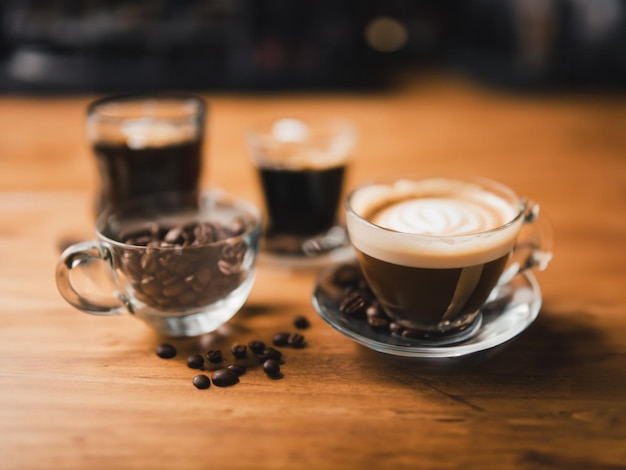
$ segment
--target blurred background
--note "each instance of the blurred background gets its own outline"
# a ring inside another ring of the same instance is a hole
[[[366,90],[393,87],[395,78],[402,72],[438,68],[469,76],[490,85],[515,90],[622,90],[626,84],[626,0],[298,0],[136,0],[132,1],[82,0],[53,1],[35,0],[3,0],[0,9],[0,90],[5,93],[95,93],[155,89],[232,90],[236,91],[344,89]]]

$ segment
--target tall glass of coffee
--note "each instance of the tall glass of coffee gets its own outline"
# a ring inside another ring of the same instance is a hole
[[[427,177],[399,179],[370,183],[356,189],[347,198],[347,229],[365,278],[385,312],[401,327],[410,330],[412,338],[422,339],[432,344],[449,344],[467,339],[479,328],[481,320],[480,310],[496,287],[523,270],[533,267],[545,268],[551,257],[549,227],[543,217],[537,220],[538,206],[518,197],[512,190],[498,183],[483,179],[462,179],[446,177]]]
[[[108,96],[91,103],[87,110],[86,129],[87,137],[95,155],[100,179],[100,186],[96,201],[97,214],[108,208],[115,208],[134,198],[170,191],[198,191],[202,166],[202,154],[205,131],[206,105],[200,97],[186,94],[164,94],[131,94]]]
[[[277,118],[268,120],[250,128],[247,137],[251,159],[257,169],[264,199],[267,224],[264,231],[262,249],[271,254],[295,257],[315,257],[347,245],[347,235],[338,217],[346,176],[356,139],[356,128],[348,121],[336,119]]]

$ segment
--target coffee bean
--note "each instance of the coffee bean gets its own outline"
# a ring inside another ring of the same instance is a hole
[[[197,225],[193,230],[193,234],[195,238],[195,244],[200,244],[204,245],[212,243],[216,240],[216,231],[213,225],[207,222]]]
[[[196,354],[188,357],[187,362],[188,367],[194,369],[201,369],[204,365],[204,360],[202,356],[198,354]]]
[[[139,300],[152,307],[164,310],[178,310],[206,305],[223,298],[239,286],[246,275],[244,261],[249,246],[241,239],[234,240],[228,239],[233,233],[242,234],[246,227],[244,221],[237,219],[228,224],[201,222],[193,222],[185,225],[163,226],[156,224],[141,228],[133,232],[121,233],[118,239],[132,245],[146,247],[139,250],[134,248],[122,251],[121,256],[122,267]],[[190,250],[185,247],[195,247]]]
[[[279,332],[274,335],[272,341],[274,345],[278,347],[285,346],[287,345],[290,334],[291,333],[283,332]]]
[[[221,350],[211,350],[207,352],[207,357],[210,363],[216,364],[221,363],[223,359]]]
[[[159,345],[156,349],[156,354],[161,358],[167,359],[172,358],[176,356],[177,352],[176,348],[173,345],[164,343],[164,344]]]
[[[262,361],[268,360],[269,359],[273,360],[280,361],[282,357],[282,353],[278,350],[270,347],[266,347],[263,351],[259,357]]]
[[[300,348],[304,347],[304,336],[299,333],[291,333],[288,339],[287,340],[287,344],[293,348]]]
[[[236,344],[231,347],[231,352],[234,357],[238,359],[243,359],[247,357],[247,349],[246,345],[242,344]]]
[[[301,329],[306,329],[310,327],[310,323],[308,319],[306,317],[302,316],[296,316],[293,321],[293,324],[296,328]]]
[[[248,343],[248,346],[252,352],[253,351],[256,354],[262,354],[265,348],[265,343],[261,341],[253,340]]]
[[[373,303],[367,307],[365,311],[367,317],[384,317],[386,316],[378,303]]]
[[[266,374],[273,377],[277,376],[281,374],[280,365],[278,361],[272,359],[268,359],[264,361],[263,365],[263,369]]]
[[[213,372],[212,377],[213,384],[220,387],[224,387],[233,385],[239,382],[239,378],[238,374],[233,371],[226,368],[222,368],[224,369],[219,369]]]
[[[245,253],[246,249],[246,245],[242,242],[231,243],[227,242],[223,245],[218,263],[218,267],[221,273],[227,276],[234,274],[240,271]]]
[[[183,227],[178,226],[171,229],[164,235],[163,241],[170,244],[182,244],[183,240],[182,235],[184,230]]]
[[[390,324],[389,320],[383,317],[377,316],[368,316],[367,318],[367,322],[370,327],[377,330],[381,330],[387,328]]]
[[[422,339],[424,336],[422,332],[417,331],[404,328],[400,334],[403,338],[414,339]]]
[[[357,267],[344,265],[336,270],[333,276],[333,283],[341,287],[345,288],[339,301],[339,308],[340,312],[347,316],[357,318],[364,318],[369,327],[378,331],[386,331],[392,334],[406,337],[410,337],[411,333],[406,331],[403,327],[392,321],[391,319],[382,308],[368,284]]]
[[[339,306],[339,310],[346,315],[352,316],[356,316],[360,315],[365,312],[368,305],[367,301],[361,292],[355,290],[349,292],[342,300]]]
[[[193,384],[199,389],[206,389],[210,387],[211,383],[211,381],[208,376],[207,376],[203,374],[199,374],[201,375],[196,375],[193,379]]]
[[[402,326],[397,323],[393,322],[390,322],[389,325],[389,329],[392,334],[401,335],[404,329]]]
[[[239,376],[243,375],[247,370],[246,367],[238,364],[232,364],[226,367],[228,368],[226,369],[230,370],[235,373]]]

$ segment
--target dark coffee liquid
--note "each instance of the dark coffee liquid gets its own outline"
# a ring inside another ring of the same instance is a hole
[[[381,305],[398,323],[402,324],[404,320],[414,325],[420,324],[436,329],[436,325],[445,320],[456,321],[479,310],[495,286],[508,261],[508,255],[486,263],[480,267],[455,268],[451,269],[420,268],[394,264],[373,258],[357,250],[357,255],[363,267],[364,274]],[[475,272],[478,279],[470,279],[473,290],[466,298],[458,313],[451,319],[443,318],[453,298],[464,269]]]
[[[201,170],[202,156],[201,152],[202,146],[201,141],[191,141],[165,146],[134,149],[122,144],[98,143],[94,145],[94,149],[101,176],[101,193],[97,208],[98,212],[110,206],[119,207],[119,205],[132,198],[161,192],[176,191],[194,191],[198,189],[199,175]]]
[[[296,170],[269,168],[260,168],[260,176],[265,198],[269,220],[268,235],[284,235],[311,236],[325,232],[335,224],[343,183],[346,167],[343,165],[329,168]]]

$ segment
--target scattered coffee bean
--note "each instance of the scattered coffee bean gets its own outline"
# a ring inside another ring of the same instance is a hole
[[[305,337],[301,334],[297,333],[293,333],[289,335],[287,342],[288,345],[294,348],[300,348],[304,347],[305,343]]]
[[[278,350],[274,348],[268,347],[267,346],[259,356],[260,360],[264,361],[269,359],[277,361],[280,361],[282,357],[282,353]]]
[[[265,348],[265,343],[261,341],[253,340],[248,343],[248,346],[252,352],[253,351],[256,354],[262,354]]]
[[[285,332],[279,332],[274,335],[272,341],[275,346],[280,347],[285,346],[287,345],[290,334]]]
[[[216,364],[221,363],[223,359],[221,350],[217,349],[219,350],[211,350],[207,352],[207,357],[210,363]]]
[[[227,365],[227,369],[232,371],[238,375],[239,376],[243,375],[247,370],[246,367],[238,364],[232,364],[228,366]]]
[[[226,368],[222,368],[217,370],[213,372],[212,377],[213,384],[220,387],[225,387],[233,385],[239,382],[239,375],[232,370]]]
[[[306,317],[302,316],[296,316],[293,321],[293,324],[296,328],[301,329],[306,329],[310,327],[310,323],[308,319]]]
[[[266,374],[271,377],[275,377],[283,374],[281,374],[280,365],[278,361],[272,359],[268,359],[264,361],[263,365],[263,369]]]
[[[231,352],[234,357],[238,359],[243,359],[247,357],[247,349],[246,345],[242,344],[236,344],[231,347]]]
[[[204,359],[201,355],[197,354],[195,354],[188,357],[187,362],[188,367],[194,369],[201,369],[204,365]]]
[[[224,359],[220,348],[207,351],[206,358],[199,354],[192,354],[187,357],[187,366],[192,369],[202,369],[211,375],[199,374],[193,377],[192,384],[199,389],[205,389],[213,385],[220,387],[232,386],[240,381],[239,377],[247,372],[247,367],[239,363],[226,365],[222,363]],[[264,372],[268,378],[275,380],[284,378],[280,364],[284,364],[283,355],[281,351],[273,347],[268,347],[263,341],[253,340],[247,344],[235,343],[231,346],[230,351],[235,359],[247,359],[247,350],[251,349],[260,361]],[[300,348],[305,346],[305,336],[296,332],[279,332],[274,335],[273,340],[275,346],[288,346],[294,348]],[[176,356],[177,352],[175,347],[171,344],[163,343],[157,347],[157,354],[163,358],[171,358]],[[309,325],[305,317],[295,317],[294,326],[298,325],[302,326]],[[377,317],[375,306],[372,304],[367,307],[370,317]],[[298,318],[306,320],[298,322]],[[174,233],[170,236],[174,239]]]
[[[199,374],[201,375],[196,375],[193,379],[193,384],[199,389],[206,389],[210,387],[211,383],[211,381],[208,376],[207,376],[203,374]]]
[[[164,343],[164,344],[159,345],[156,350],[156,354],[161,358],[166,359],[172,358],[176,356],[177,352],[176,348],[173,345]]]

